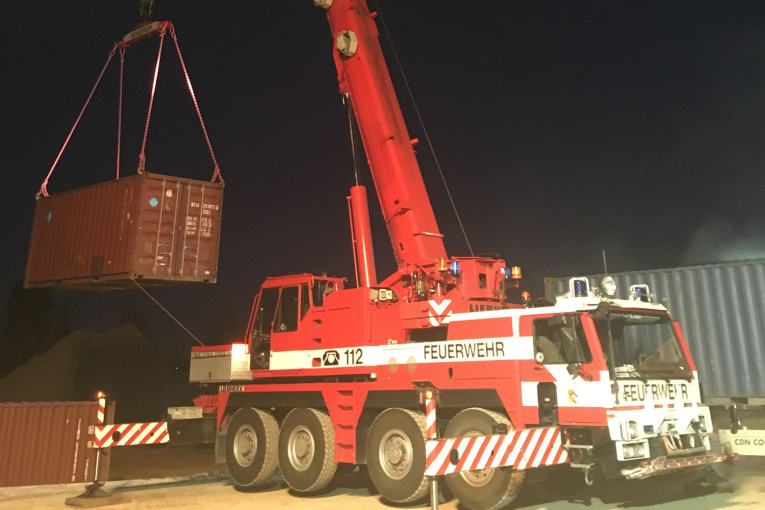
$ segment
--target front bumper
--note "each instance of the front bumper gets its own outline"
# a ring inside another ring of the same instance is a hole
[[[723,462],[727,460],[734,460],[738,458],[738,454],[721,454],[713,455],[709,454],[707,455],[680,457],[663,457],[648,461],[643,462],[640,466],[629,469],[623,469],[622,474],[625,478],[633,480],[642,479],[657,475],[668,474],[682,470],[692,468],[696,468],[707,465]]]

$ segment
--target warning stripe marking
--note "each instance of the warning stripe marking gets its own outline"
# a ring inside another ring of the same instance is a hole
[[[560,429],[552,427],[544,427],[510,432],[506,434],[435,440],[427,440],[426,445],[426,476],[439,476],[457,472],[509,466],[519,470],[548,465],[559,464],[568,462],[568,455],[561,443]]]
[[[97,423],[100,425],[104,423],[105,413],[105,408],[106,402],[105,398],[99,398],[98,401],[97,419]]]
[[[167,426],[167,422],[152,422],[148,423],[116,424],[110,425],[96,426],[95,431],[95,439],[93,443],[93,448],[105,448],[113,446],[127,446],[166,443],[169,442],[169,435]]]
[[[437,431],[436,408],[436,404],[435,399],[429,397],[426,401],[426,419],[427,439],[435,439],[437,436]]]

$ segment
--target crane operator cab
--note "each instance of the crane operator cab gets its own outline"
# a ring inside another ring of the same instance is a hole
[[[250,344],[251,362],[252,370],[269,369],[272,343],[282,346],[300,344],[299,339],[305,335],[303,321],[311,308],[323,307],[325,297],[334,292],[343,289],[344,278],[316,277],[310,274],[267,278],[255,299],[251,315],[247,338]]]

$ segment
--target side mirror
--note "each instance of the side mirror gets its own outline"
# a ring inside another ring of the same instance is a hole
[[[603,301],[598,304],[596,308],[591,314],[594,319],[599,320],[603,320],[607,318],[610,313],[610,309],[611,307],[609,303]]]

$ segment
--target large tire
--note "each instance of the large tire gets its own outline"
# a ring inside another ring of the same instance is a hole
[[[525,477],[525,471],[518,471],[510,467],[498,468],[459,472],[446,475],[445,481],[449,490],[465,507],[471,510],[495,510],[503,507],[510,503],[517,496]],[[479,408],[468,408],[457,414],[449,423],[444,434],[445,438],[469,437],[493,434],[493,425],[498,424],[506,424],[509,431],[512,427],[509,421],[504,415],[491,411]]]
[[[229,422],[225,448],[226,465],[233,480],[238,486],[249,487],[263,483],[274,471],[278,463],[276,444],[279,432],[278,425],[274,417],[268,413],[261,410],[247,407],[238,409]]]
[[[424,476],[426,455],[425,450],[426,426],[425,416],[421,413],[399,408],[384,410],[373,422],[369,432],[366,458],[369,475],[375,487],[386,500],[397,503],[409,503],[424,497],[428,490],[428,479]]]
[[[298,492],[308,492],[320,490],[330,482],[337,468],[337,464],[334,459],[335,442],[334,437],[334,429],[330,418],[326,413],[310,408],[294,408],[286,417],[282,423],[279,439],[279,456],[280,468],[283,476],[290,488]]]

